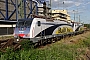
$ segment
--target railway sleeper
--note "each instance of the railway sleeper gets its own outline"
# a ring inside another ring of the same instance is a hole
[[[19,44],[15,44],[13,48],[14,50],[14,51],[21,48],[21,45]]]
[[[1,48],[5,48],[11,46],[12,45],[14,40],[13,39],[9,39],[5,44],[1,46]]]
[[[5,40],[0,40],[0,44],[4,42],[7,42],[8,40],[9,39]]]

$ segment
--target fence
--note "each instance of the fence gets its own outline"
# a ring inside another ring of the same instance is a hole
[[[13,34],[14,30],[14,28],[12,27],[0,27],[0,35],[6,35]]]

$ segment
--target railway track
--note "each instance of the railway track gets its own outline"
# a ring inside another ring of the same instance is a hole
[[[87,31],[79,31],[75,32],[67,33],[55,35],[42,36],[37,38],[34,38],[29,40],[33,42],[35,47],[41,46],[47,44],[48,43],[52,43],[60,40],[66,37],[68,37],[76,35],[81,34]],[[0,50],[3,52],[5,52],[5,49],[9,47],[13,49],[14,51],[21,48],[21,44],[20,43],[24,40],[22,39],[21,39],[17,42],[15,38],[10,38],[12,39],[0,40]]]
[[[6,48],[10,48],[9,47],[13,49],[14,51],[18,49],[18,47],[19,49],[21,45],[20,44],[21,41],[17,42],[16,43],[14,38],[10,38],[12,39],[0,40],[0,51],[5,52],[6,52]]]

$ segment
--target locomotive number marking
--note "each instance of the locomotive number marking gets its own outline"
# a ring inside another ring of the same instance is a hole
[[[24,31],[19,31],[19,33],[24,33]]]

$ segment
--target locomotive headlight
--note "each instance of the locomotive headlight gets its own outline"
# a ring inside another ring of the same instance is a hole
[[[19,39],[16,40],[19,41]]]

